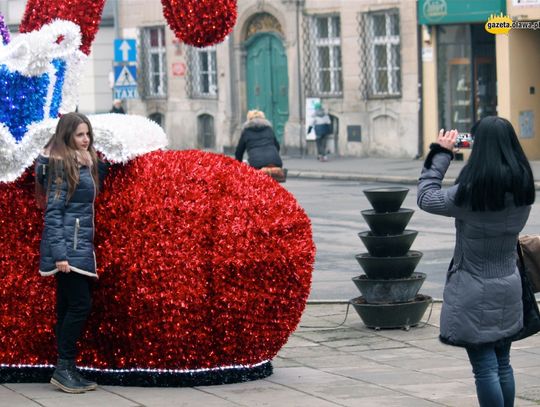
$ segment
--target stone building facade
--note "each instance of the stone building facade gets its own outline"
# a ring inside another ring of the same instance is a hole
[[[329,138],[328,151],[347,156],[413,157],[422,151],[418,103],[419,96],[418,31],[415,0],[238,0],[238,18],[234,31],[219,45],[202,49],[188,46],[177,40],[165,21],[160,0],[107,0],[102,23],[93,45],[82,83],[79,110],[85,113],[99,113],[109,111],[113,97],[113,38],[135,39],[137,43],[137,77],[139,98],[123,100],[129,113],[140,114],[160,122],[169,136],[171,148],[180,149],[199,148],[219,152],[231,152],[237,143],[247,111],[254,108],[262,109],[272,122],[284,152],[288,154],[314,154],[314,141],[305,134],[314,101],[321,101],[332,117],[334,134]],[[0,9],[15,33],[24,9],[25,0],[0,0]]]
[[[118,14],[119,33],[125,38],[136,38],[138,42],[138,75],[140,99],[127,100],[128,112],[148,116],[162,124],[170,138],[172,149],[200,148],[218,152],[231,152],[237,142],[248,109],[259,108],[270,118],[285,152],[289,154],[308,154],[313,152],[313,142],[305,139],[312,103],[319,99],[332,116],[334,133],[328,145],[330,151],[340,155],[353,156],[375,155],[413,158],[419,151],[417,28],[415,2],[411,0],[238,0],[238,24],[222,44],[202,49],[187,46],[176,39],[166,23],[159,2],[143,0],[119,1]]]

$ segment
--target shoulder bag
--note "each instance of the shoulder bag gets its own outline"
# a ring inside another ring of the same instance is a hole
[[[523,259],[523,265],[526,273],[532,286],[533,291],[536,293],[540,292],[540,235],[524,235],[519,237],[519,244],[521,247]]]
[[[522,292],[523,314],[523,328],[511,339],[515,341],[523,339],[535,334],[540,331],[540,314],[532,286],[524,267],[524,257],[522,253],[520,242],[517,243],[518,260],[518,268],[521,276]]]

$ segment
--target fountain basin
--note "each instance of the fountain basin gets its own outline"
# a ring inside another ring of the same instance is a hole
[[[413,273],[411,277],[399,279],[371,279],[364,275],[352,278],[353,281],[361,293],[363,298],[368,304],[410,302],[414,300],[426,277],[426,273]]]
[[[380,329],[385,328],[401,328],[408,329],[418,324],[425,312],[428,306],[432,301],[432,297],[418,294],[413,301],[401,303],[385,304],[368,304],[362,296],[349,300],[366,326],[370,328]]]
[[[394,212],[399,209],[407,194],[410,189],[403,187],[385,187],[381,188],[372,188],[363,190],[368,200],[376,212],[382,213],[387,212]]]
[[[424,254],[419,251],[408,251],[404,256],[388,257],[377,257],[373,256],[368,253],[363,253],[355,255],[355,257],[367,276],[371,279],[393,279],[410,277],[414,271],[418,263]]]
[[[380,236],[389,235],[395,235],[400,234],[404,231],[415,210],[404,208],[402,208],[395,212],[379,213],[372,209],[366,210],[362,210],[361,213],[364,219],[375,236],[376,235]]]
[[[403,256],[408,252],[418,233],[416,230],[405,230],[400,234],[394,235],[378,236],[369,231],[365,231],[358,233],[358,235],[371,255],[377,257],[388,257]]]

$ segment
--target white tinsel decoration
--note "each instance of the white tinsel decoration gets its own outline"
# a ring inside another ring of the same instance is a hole
[[[25,169],[32,165],[35,159],[43,148],[54,132],[57,123],[57,119],[50,119],[31,125],[26,135],[18,145],[8,128],[0,123],[0,182],[10,182],[15,180],[22,175]]]
[[[88,115],[94,132],[94,147],[103,154],[108,161],[119,163],[125,163],[134,158],[149,152],[167,147],[167,137],[162,128],[154,122],[141,116],[116,114]],[[59,119],[48,119],[30,126],[28,131],[20,142],[16,143],[8,128],[0,123],[0,182],[12,182],[22,175],[26,168],[30,167],[54,132]]]
[[[66,69],[63,87],[62,90],[62,101],[59,110],[61,114],[74,111],[79,103],[79,86],[83,68],[88,56],[78,49],[63,59],[66,63]]]
[[[125,163],[134,158],[149,152],[165,148],[168,144],[167,136],[161,127],[156,123],[142,116],[118,114],[101,114],[88,116],[92,125],[95,135],[95,148],[104,154],[105,158],[113,162],[120,162]]]
[[[20,41],[14,44],[13,41],[7,45],[0,47],[0,63],[5,65],[12,71],[16,71],[20,72],[24,70],[28,66],[31,56],[28,43],[24,41]]]
[[[48,72],[52,60],[56,58],[64,58],[78,50],[81,44],[81,33],[78,25],[70,21],[64,20],[55,20],[50,23],[45,25],[40,30],[35,30],[29,33],[20,34],[0,50],[0,63],[4,64],[13,71],[17,71],[26,76],[39,76]],[[59,36],[63,36],[63,40],[58,44],[57,41]]]

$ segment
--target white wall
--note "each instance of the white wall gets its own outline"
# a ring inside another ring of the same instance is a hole
[[[113,27],[102,27],[98,32],[92,45],[91,52],[87,61],[83,72],[81,76],[80,95],[79,111],[88,114],[108,112],[111,108],[113,96],[109,81],[109,74],[112,70],[114,55],[113,45],[115,36]]]

